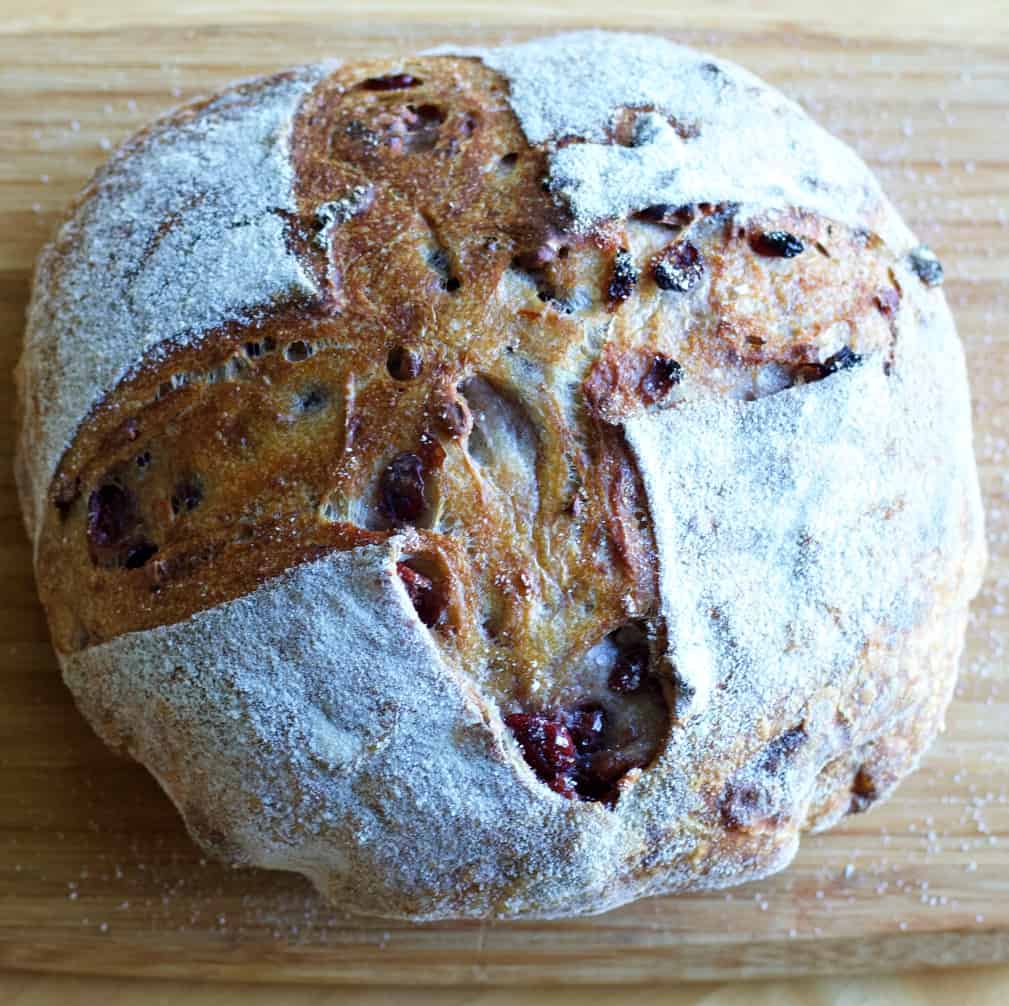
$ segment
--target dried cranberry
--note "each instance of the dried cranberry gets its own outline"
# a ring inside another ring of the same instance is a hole
[[[639,274],[627,249],[619,249],[616,254],[613,263],[613,269],[608,288],[608,296],[610,301],[619,303],[628,299],[637,285]]]
[[[413,350],[402,346],[398,346],[389,351],[387,362],[387,368],[389,373],[395,380],[403,382],[416,379],[421,373],[423,367],[422,360],[419,354]]]
[[[200,485],[196,479],[186,479],[177,484],[171,498],[172,513],[177,516],[182,513],[194,511],[203,499],[203,493]]]
[[[657,286],[664,291],[688,292],[698,284],[703,276],[705,265],[703,257],[695,245],[686,239],[675,243],[663,250],[654,262],[652,273]]]
[[[665,396],[682,379],[682,368],[676,361],[657,353],[653,358],[649,368],[641,379],[639,389],[642,399],[648,404],[652,404]]]
[[[422,84],[422,80],[406,72],[369,78],[363,81],[360,86],[363,90],[376,91],[385,91],[405,89],[416,87]]]
[[[759,254],[769,257],[794,258],[806,250],[803,242],[796,236],[788,232],[780,230],[761,231],[751,238],[751,247]]]
[[[832,374],[841,370],[849,369],[861,363],[862,359],[861,355],[855,353],[848,347],[843,347],[836,353],[827,359],[822,366],[825,376]]]
[[[648,652],[645,646],[641,646],[622,652],[618,657],[610,673],[607,684],[611,691],[621,694],[631,694],[640,690],[647,674],[648,664]]]
[[[683,226],[690,223],[695,217],[697,213],[696,207],[692,204],[677,205],[673,204],[658,204],[647,207],[634,215],[638,218],[649,222]]]
[[[123,565],[128,569],[135,569],[144,566],[158,551],[157,545],[144,539],[130,544],[126,549],[123,561]]]
[[[393,459],[382,474],[380,486],[379,507],[384,515],[399,523],[413,523],[420,517],[426,508],[424,469],[423,461],[417,454],[410,452],[402,452]]]
[[[602,706],[596,703],[592,703],[570,710],[563,714],[564,722],[570,732],[579,753],[584,754],[598,749],[601,744],[606,724],[605,712]]]
[[[574,799],[579,795],[575,783],[571,777],[566,775],[558,775],[550,779],[545,780],[548,787],[555,792],[567,799]]]
[[[511,729],[522,749],[525,760],[541,779],[549,784],[556,781],[558,777],[568,774],[575,766],[576,749],[574,741],[568,728],[559,722],[543,714],[520,713],[507,716],[504,723]]]
[[[869,809],[879,798],[878,789],[871,775],[863,764],[858,770],[853,780],[851,788],[851,801],[849,807],[849,813],[861,813]]]
[[[935,287],[941,285],[944,278],[944,270],[939,260],[933,251],[925,245],[921,245],[910,252],[908,258],[911,269],[926,287]]]
[[[96,549],[105,549],[119,545],[136,524],[136,512],[133,497],[128,491],[113,483],[107,483],[91,493],[88,500],[87,535],[90,544]]]
[[[397,570],[420,620],[425,625],[433,628],[443,620],[447,607],[447,599],[443,590],[431,579],[403,562],[398,562]]]

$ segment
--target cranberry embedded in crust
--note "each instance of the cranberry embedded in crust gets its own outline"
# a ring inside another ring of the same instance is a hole
[[[416,454],[411,452],[404,452],[394,457],[381,476],[379,505],[383,514],[397,523],[413,523],[420,517],[426,507],[423,460]]]
[[[687,293],[697,285],[704,275],[705,263],[702,255],[695,245],[686,239],[670,245],[657,256],[652,267],[652,273],[656,284],[661,290],[682,293]]]
[[[667,395],[674,386],[679,383],[682,377],[682,368],[676,361],[657,353],[653,358],[651,365],[642,378],[639,387],[642,399],[648,404],[652,404]]]
[[[86,532],[93,559],[96,553],[118,547],[133,529],[136,523],[136,511],[133,497],[128,491],[113,483],[108,483],[94,491],[89,495]]]
[[[447,606],[447,600],[443,590],[429,577],[414,569],[405,562],[398,562],[397,571],[404,585],[421,622],[430,628],[436,627],[443,619]]]
[[[136,569],[147,563],[158,550],[158,546],[137,533],[140,521],[134,497],[129,491],[114,483],[106,483],[91,493],[88,499],[86,534],[90,557],[93,563],[104,566],[121,566],[127,569]]]
[[[608,299],[614,303],[621,303],[630,297],[638,282],[638,274],[628,249],[620,249],[615,255],[613,263],[613,269],[608,288]]]
[[[576,747],[568,727],[545,715],[532,713],[518,713],[506,717],[505,723],[511,730],[522,749],[525,760],[541,780],[563,796],[573,798],[575,794],[573,783],[565,779],[575,767]]]
[[[751,246],[755,252],[766,257],[794,258],[805,250],[805,246],[799,238],[789,232],[778,230],[761,231],[751,238]]]

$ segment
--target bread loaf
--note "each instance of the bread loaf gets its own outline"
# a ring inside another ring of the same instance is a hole
[[[736,66],[653,37],[586,32],[501,48],[310,66],[242,83],[169,114],[127,141],[84,189],[38,264],[21,365],[18,482],[55,649],[80,709],[107,743],[137,758],[157,777],[201,847],[233,863],[301,872],[346,910],[413,919],[561,916],[602,911],[643,895],[734,884],[783,868],[801,835],[886,797],[941,728],[985,554],[963,353],[941,289],[942,267],[898,217],[863,162],[785,98]]]

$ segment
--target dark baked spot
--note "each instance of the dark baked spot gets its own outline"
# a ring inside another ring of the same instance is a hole
[[[51,498],[53,504],[60,514],[65,519],[71,507],[81,495],[81,481],[79,475],[70,480],[65,476],[61,475],[58,479]]]
[[[420,376],[423,368],[422,358],[418,352],[406,347],[398,346],[390,350],[387,359],[387,369],[391,377],[398,381],[404,382],[413,380]]]
[[[630,297],[638,283],[638,272],[633,263],[630,253],[627,249],[622,248],[616,252],[607,291],[608,298],[611,303],[621,303]]]
[[[326,386],[319,384],[315,384],[301,391],[296,397],[296,410],[303,415],[313,414],[322,411],[329,404],[330,396]]]
[[[518,153],[512,152],[502,156],[497,163],[497,170],[499,174],[509,174],[514,170],[517,165],[519,157]]]
[[[370,91],[387,91],[413,88],[421,85],[424,81],[406,72],[402,72],[377,77],[367,78],[359,85],[362,89]]]
[[[652,274],[657,286],[662,290],[686,293],[693,289],[703,277],[705,265],[703,257],[695,245],[686,239],[669,245],[653,259]]]
[[[137,455],[135,458],[135,463],[138,469],[143,470],[149,466],[151,462],[151,452],[146,450]]]
[[[180,481],[176,486],[171,498],[172,511],[175,516],[195,510],[203,498],[202,484],[194,477]]]
[[[799,255],[805,250],[805,246],[799,238],[788,232],[781,230],[768,230],[759,232],[751,237],[750,244],[754,251],[761,255],[768,257],[792,258]]]
[[[682,368],[678,362],[661,354],[654,354],[652,361],[641,380],[639,388],[642,399],[648,404],[652,404],[664,397],[682,380]]]
[[[157,546],[140,533],[140,520],[135,497],[125,488],[114,482],[107,482],[89,494],[86,527],[86,535],[91,561],[96,565],[134,569],[143,566],[158,550]]]
[[[944,269],[935,253],[927,245],[921,245],[909,252],[908,261],[911,269],[926,287],[936,287],[942,285],[944,278]]]

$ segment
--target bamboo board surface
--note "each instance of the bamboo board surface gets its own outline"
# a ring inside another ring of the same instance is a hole
[[[799,100],[868,159],[920,237],[935,248],[947,266],[947,290],[967,347],[975,399],[976,440],[986,496],[992,559],[985,592],[976,605],[964,670],[946,734],[890,803],[806,843],[794,867],[778,877],[726,893],[648,900],[598,918],[569,922],[423,926],[345,920],[297,878],[225,869],[201,859],[167,800],[143,770],[108,753],[77,713],[59,677],[38,603],[12,482],[13,391],[10,373],[18,352],[33,259],[69,198],[120,139],[165,108],[237,78],[328,55],[348,57],[428,47],[450,39],[471,42],[522,37],[553,24],[516,5],[512,25],[499,12],[490,27],[427,13],[398,23],[360,17],[231,23],[204,15],[187,27],[116,25],[100,4],[94,27],[84,18],[19,24],[0,41],[0,966],[81,973],[405,983],[625,981],[894,969],[1009,958],[1009,614],[1009,409],[1006,315],[1009,310],[1009,44],[995,31],[913,33],[798,29],[755,20],[709,28],[656,14],[647,21],[654,29],[743,63]]]

